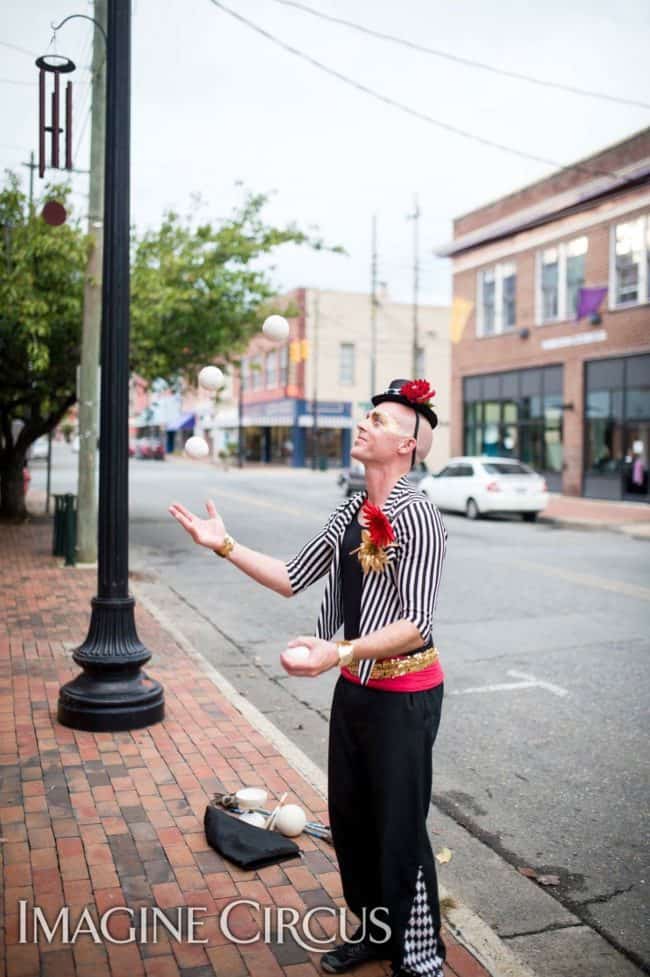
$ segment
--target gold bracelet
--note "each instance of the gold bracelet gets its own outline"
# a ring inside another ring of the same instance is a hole
[[[354,656],[355,646],[353,642],[346,640],[342,640],[336,643],[336,646],[339,657],[339,666],[349,667],[354,660]]]
[[[215,549],[215,551],[220,557],[224,558],[228,556],[234,547],[235,541],[228,533],[224,537],[224,541],[222,547],[219,549]]]

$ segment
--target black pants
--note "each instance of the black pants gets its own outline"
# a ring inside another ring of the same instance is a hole
[[[384,691],[361,686],[339,677],[334,693],[330,723],[328,788],[330,825],[341,874],[344,896],[351,911],[359,917],[377,907],[386,907],[388,915],[382,911],[378,917],[392,928],[385,955],[397,969],[428,977],[442,977],[446,949],[440,937],[440,913],[435,863],[426,825],[432,785],[432,750],[439,726],[444,689],[442,684],[430,690],[411,693]],[[386,935],[375,929],[378,939]]]

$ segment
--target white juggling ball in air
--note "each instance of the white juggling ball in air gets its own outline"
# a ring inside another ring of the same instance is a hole
[[[199,385],[205,389],[215,391],[221,388],[224,384],[225,380],[223,372],[217,366],[209,365],[201,369],[198,376]]]
[[[273,340],[283,340],[287,338],[289,334],[289,322],[282,316],[277,314],[273,314],[266,319],[263,325],[262,330],[265,336]]]
[[[194,436],[189,438],[185,444],[184,449],[185,453],[192,459],[201,459],[207,457],[209,453],[209,447],[206,441],[202,437]]]

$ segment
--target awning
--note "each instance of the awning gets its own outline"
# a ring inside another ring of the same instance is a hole
[[[176,421],[167,424],[166,430],[169,432],[174,432],[180,430],[192,429],[195,425],[196,421],[196,417],[194,413],[187,413],[180,416]]]
[[[289,414],[284,415],[280,414],[270,416],[249,414],[244,416],[242,422],[242,427],[251,427],[255,426],[264,427],[292,427],[294,422],[293,415]]]
[[[317,424],[318,428],[344,429],[350,429],[356,426],[355,422],[352,417],[341,415],[335,416],[324,414],[323,415],[317,414]],[[298,420],[299,427],[313,427],[313,415],[301,415]]]

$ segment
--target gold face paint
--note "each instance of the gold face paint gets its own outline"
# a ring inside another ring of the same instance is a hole
[[[369,420],[375,429],[382,429],[402,437],[412,437],[413,435],[402,430],[396,420],[387,414],[378,409],[374,409],[366,414],[366,420]]]

